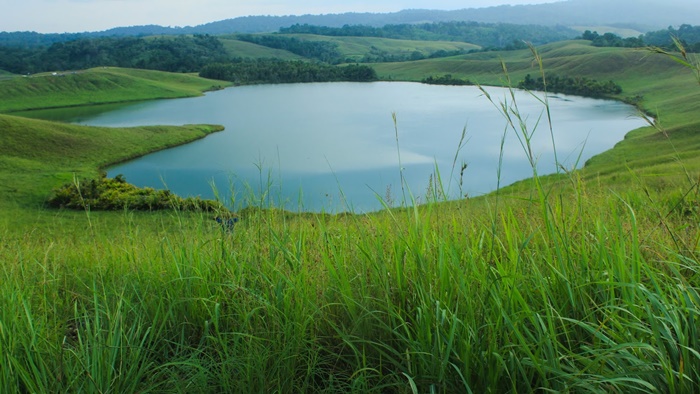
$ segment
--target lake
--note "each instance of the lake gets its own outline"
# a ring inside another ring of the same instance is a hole
[[[33,116],[99,126],[173,125],[206,123],[225,125],[225,130],[189,144],[155,153],[108,169],[108,176],[122,174],[134,185],[169,189],[182,196],[218,197],[237,209],[249,205],[277,206],[294,211],[366,212],[413,202],[422,203],[435,198],[458,198],[465,195],[474,196],[495,190],[498,181],[499,159],[502,153],[500,180],[502,186],[532,176],[533,172],[522,144],[522,136],[507,127],[506,119],[477,87],[440,86],[400,82],[376,82],[372,83],[322,83],[243,86],[208,93],[202,97],[51,111],[36,111]],[[590,157],[613,147],[629,131],[646,125],[629,105],[613,101],[550,94],[553,133],[559,162],[566,168],[580,167]],[[544,105],[528,93],[516,91],[516,103],[532,134],[530,143],[539,175],[557,172],[551,136]],[[496,103],[513,104],[508,89],[486,88]]]

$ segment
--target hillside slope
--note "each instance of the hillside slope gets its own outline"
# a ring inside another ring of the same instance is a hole
[[[0,115],[0,194],[3,202],[13,201],[20,204],[40,204],[47,196],[47,191],[75,177],[94,176],[97,169],[113,163],[140,156],[153,151],[186,143],[223,129],[219,126],[193,125],[179,127],[167,126],[156,126],[129,128],[107,128],[83,126],[29,119],[7,115]]]
[[[205,91],[229,85],[225,82],[208,80],[193,75],[131,69],[109,68],[97,68],[82,71],[38,74],[33,76],[0,80],[0,114],[14,111],[63,107],[81,105],[125,102],[152,99],[188,97],[200,95]]]

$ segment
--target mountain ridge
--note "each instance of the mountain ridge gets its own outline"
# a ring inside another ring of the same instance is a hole
[[[390,13],[350,12],[335,14],[315,14],[275,16],[265,15],[245,16],[220,20],[194,26],[176,27],[167,27],[154,24],[118,27],[102,31],[78,33],[64,33],[69,35],[114,36],[193,34],[268,33],[297,24],[306,24],[333,27],[341,27],[345,25],[365,25],[379,27],[390,24],[408,24],[452,21],[469,21],[487,23],[500,23],[577,26],[586,25],[596,26],[605,25],[628,28],[644,32],[685,24],[700,24],[700,6],[689,0],[677,0],[672,3],[664,3],[654,0],[569,0],[551,3],[522,5],[503,5],[480,8],[468,8],[453,10],[407,9]]]

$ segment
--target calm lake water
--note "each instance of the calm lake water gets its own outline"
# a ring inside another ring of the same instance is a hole
[[[436,86],[413,83],[377,82],[373,83],[325,83],[245,86],[207,93],[205,97],[153,101],[126,105],[93,107],[86,109],[36,112],[35,116],[84,124],[104,126],[171,125],[207,123],[224,125],[226,130],[186,145],[158,152],[108,169],[108,176],[123,174],[129,182],[141,186],[168,188],[179,195],[212,198],[217,194],[236,209],[253,204],[273,205],[295,211],[364,212],[381,209],[383,201],[389,205],[400,205],[405,195],[420,203],[429,199],[430,180],[439,172],[445,194],[450,198],[483,194],[496,189],[502,138],[505,134],[501,172],[501,186],[533,175],[519,138],[493,104],[476,87]],[[613,147],[628,131],[645,125],[630,106],[612,101],[558,95],[549,97],[555,142],[559,161],[567,168],[573,168],[580,156],[579,167],[590,157]],[[531,143],[539,175],[556,172],[551,136],[543,104],[525,92],[517,92],[516,102],[533,135]],[[488,87],[488,92],[497,103],[512,101],[507,90]],[[460,150],[460,139],[466,127],[465,142]],[[460,185],[460,168],[467,164]]]

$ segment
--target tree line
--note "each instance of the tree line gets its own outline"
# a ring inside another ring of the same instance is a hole
[[[147,69],[175,72],[197,72],[206,64],[228,60],[229,56],[220,40],[214,36],[204,35],[184,36],[149,38],[128,37],[124,38],[85,38],[67,42],[57,42],[47,47],[36,47],[26,48],[7,46],[0,46],[0,68],[17,74],[23,74],[50,71],[73,70],[104,66]]]
[[[280,83],[325,82],[346,81],[365,82],[377,80],[377,74],[373,68],[363,65],[353,64],[345,66],[339,66],[301,61],[285,61],[274,59],[238,59],[232,62],[210,64],[202,68],[200,76],[206,78],[229,81],[239,84]]]
[[[341,62],[342,55],[338,49],[338,44],[326,41],[317,41],[303,40],[293,37],[288,37],[276,35],[256,35],[246,34],[235,36],[239,40],[244,41],[271,48],[285,50],[303,57],[331,64],[336,64]]]
[[[655,46],[670,49],[676,49],[673,41],[673,37],[678,38],[688,52],[700,53],[700,26],[695,26],[684,24],[677,29],[671,26],[664,30],[654,31],[635,37],[631,37],[623,38],[618,35],[609,32],[602,35],[595,31],[586,30],[579,38],[591,41],[593,46],[604,47],[622,47],[639,48],[647,46]]]
[[[559,93],[583,96],[588,97],[607,97],[613,95],[618,95],[622,93],[621,86],[612,81],[602,82],[584,77],[562,77],[554,75],[547,77],[546,84],[542,77],[535,79],[528,73],[523,80],[519,82],[517,86],[519,89],[534,90],[546,90],[553,93]]]
[[[468,86],[474,84],[469,79],[465,79],[455,78],[450,74],[439,76],[431,76],[424,78],[421,82],[426,84],[437,85],[463,86]]]

